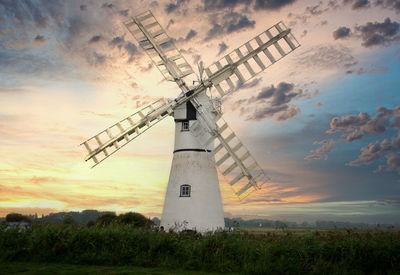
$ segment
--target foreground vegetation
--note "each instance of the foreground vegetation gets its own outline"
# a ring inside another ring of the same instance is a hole
[[[60,264],[54,263],[43,263],[21,262],[0,262],[0,274],[38,274],[42,275],[47,274],[51,275],[56,274],[64,275],[71,274],[131,274],[154,275],[209,275],[220,274],[218,273],[213,273],[194,271],[187,271],[180,269],[150,268],[146,267],[124,266],[108,266],[86,265]]]
[[[400,231],[354,231],[350,230],[336,231],[306,231],[299,235],[288,230],[253,234],[241,231],[231,232],[220,232],[203,236],[194,232],[166,233],[150,228],[141,228],[131,225],[114,224],[102,226],[96,225],[92,227],[77,225],[34,224],[30,230],[14,229],[0,229],[0,262],[5,263],[14,261],[109,266],[124,265],[173,269],[197,270],[219,272],[230,272],[251,274],[282,273],[349,273],[353,274],[374,273],[400,273]]]

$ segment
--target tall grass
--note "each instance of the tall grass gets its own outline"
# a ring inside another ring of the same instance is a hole
[[[354,274],[400,272],[400,231],[345,231],[309,232],[302,234],[293,234],[289,231],[284,233],[250,234],[243,232],[222,232],[206,235],[191,233],[168,233],[139,229],[129,226],[90,227],[62,225],[35,225],[32,230],[23,231],[13,230],[0,230],[0,261],[9,261],[13,260],[24,261],[49,262],[106,265],[132,265],[150,267],[181,268],[192,270],[202,270],[222,272],[234,272],[250,274],[283,273],[350,273]]]

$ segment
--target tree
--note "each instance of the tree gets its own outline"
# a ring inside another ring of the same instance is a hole
[[[107,226],[111,224],[117,216],[115,214],[111,213],[108,213],[101,216],[96,220],[96,224],[100,226]]]
[[[127,212],[129,213],[121,214],[117,217],[117,222],[125,225],[130,224],[136,227],[149,227],[155,224],[154,223],[154,222],[142,215],[143,214],[132,212]]]
[[[76,222],[72,216],[71,214],[66,214],[63,219],[63,224],[70,225],[76,224]]]
[[[6,216],[6,222],[27,222],[31,223],[31,221],[28,217],[18,213],[11,213]]]

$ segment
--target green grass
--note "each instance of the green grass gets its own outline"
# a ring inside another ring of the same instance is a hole
[[[294,231],[288,230],[247,232],[242,230],[231,233],[225,232],[204,235],[189,233],[167,233],[140,229],[129,226],[88,227],[82,226],[50,225],[38,225],[27,231],[9,230],[0,230],[0,262],[32,262],[68,264],[112,266],[139,266],[149,268],[161,268],[161,270],[172,270],[178,267],[186,270],[210,272],[256,274],[358,274],[373,273],[377,274],[400,273],[400,232],[388,230],[355,230]]]
[[[42,275],[50,274],[48,275],[59,274],[63,275],[72,274],[127,274],[160,275],[207,275],[220,274],[218,273],[213,273],[194,271],[188,271],[177,269],[154,268],[150,268],[130,266],[107,266],[85,265],[59,264],[51,263],[42,263],[20,262],[0,262],[0,274],[38,274]]]

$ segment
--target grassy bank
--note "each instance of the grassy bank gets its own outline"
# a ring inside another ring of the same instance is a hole
[[[170,269],[200,270],[218,272],[231,272],[251,274],[282,273],[350,273],[354,274],[371,273],[400,273],[400,231],[308,231],[298,234],[289,231],[252,234],[245,232],[228,233],[224,232],[203,236],[191,233],[167,233],[138,229],[128,226],[93,227],[56,225],[37,225],[31,230],[24,231],[12,230],[0,230],[0,261],[5,262],[17,261],[79,264],[84,265],[100,265],[117,266],[126,265],[146,267],[158,267]]]

